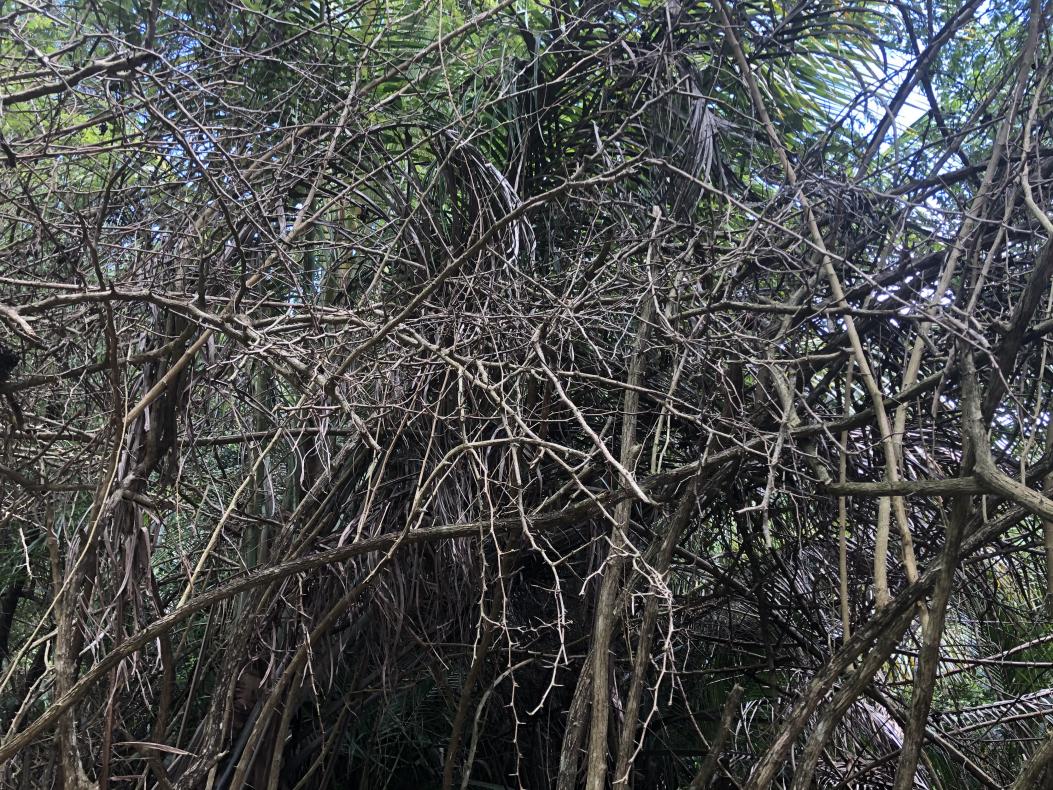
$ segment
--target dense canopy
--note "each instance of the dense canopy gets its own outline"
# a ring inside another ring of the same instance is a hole
[[[1031,788],[1053,779],[1053,570],[1053,281],[1053,8],[1031,2],[661,0],[0,0],[0,786],[16,788],[619,788]]]

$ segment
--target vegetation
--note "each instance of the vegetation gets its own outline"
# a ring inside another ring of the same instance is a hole
[[[1053,498],[1053,218],[1053,49],[1050,9],[1041,3],[695,0],[393,0],[0,0],[0,786],[16,788],[629,788],[1033,788],[1053,781]]]

